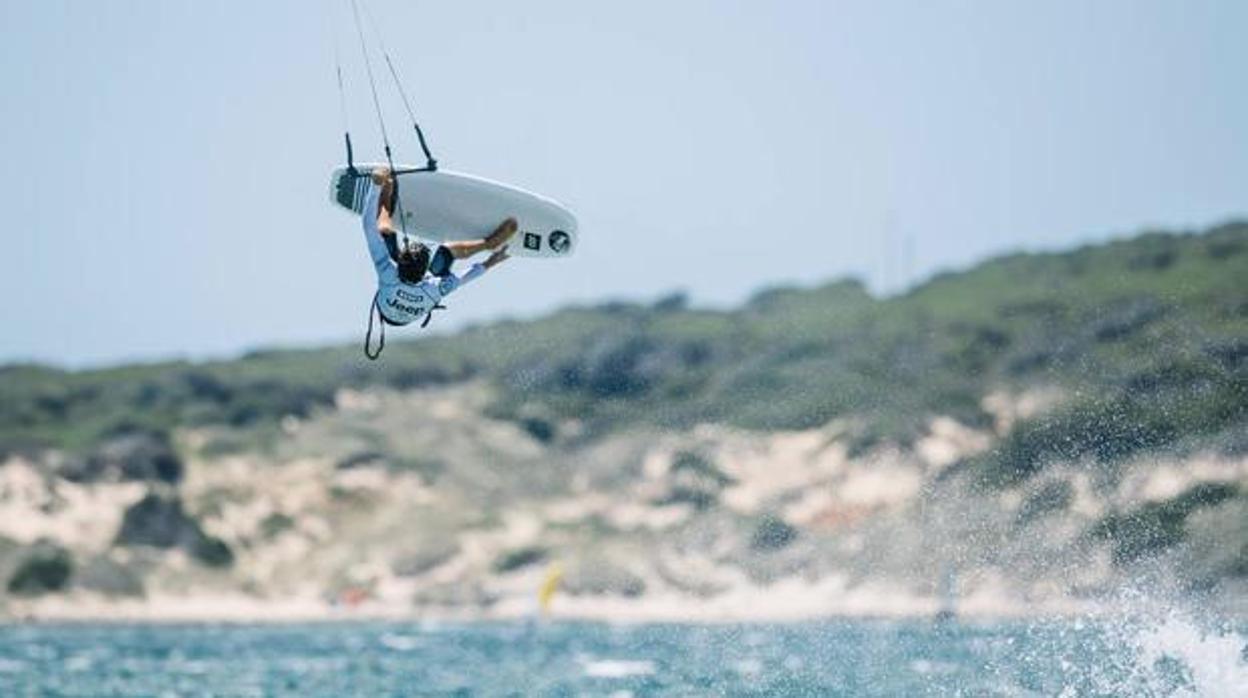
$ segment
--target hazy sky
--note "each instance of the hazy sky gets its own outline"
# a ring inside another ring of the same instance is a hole
[[[1248,2],[678,2],[416,2],[364,0],[378,21],[443,167],[507,181],[561,200],[578,213],[583,237],[572,260],[516,260],[451,299],[452,310],[434,321],[443,330],[501,316],[530,316],[562,305],[616,298],[649,299],[681,287],[702,305],[737,303],[762,286],[858,275],[880,289],[1002,251],[1062,247],[1155,225],[1194,227],[1248,213]],[[0,199],[6,243],[0,254],[0,361],[23,359],[78,365],[183,356],[225,356],[251,347],[359,341],[374,281],[357,222],[327,204],[327,172],[342,161],[341,120],[333,75],[335,35],[345,57],[358,159],[375,159],[381,148],[345,0],[269,2],[0,0]],[[399,159],[420,160],[392,86],[380,83]]]

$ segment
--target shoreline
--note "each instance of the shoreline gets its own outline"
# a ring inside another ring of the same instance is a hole
[[[415,606],[371,601],[348,607],[307,599],[273,601],[241,596],[215,597],[170,597],[134,602],[86,602],[82,599],[45,599],[34,602],[12,602],[0,612],[0,626],[51,624],[119,624],[265,625],[373,622],[416,623],[465,623],[525,621],[558,622],[592,622],[612,624],[789,624],[843,620],[943,622],[937,599],[916,597],[875,604],[852,603],[796,606],[784,599],[767,602],[741,594],[694,600],[683,596],[659,596],[649,599],[627,599],[619,597],[566,597],[556,600],[547,614],[540,613],[534,599],[509,597],[490,607]],[[1112,612],[1105,604],[1065,599],[1038,603],[989,603],[967,599],[950,618],[960,622],[996,622],[1105,616]]]

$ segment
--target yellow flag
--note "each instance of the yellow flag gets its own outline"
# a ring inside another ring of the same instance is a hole
[[[558,589],[564,573],[562,567],[559,563],[555,562],[549,566],[544,580],[538,591],[538,599],[542,614],[545,615],[548,613],[551,601],[554,595]]]

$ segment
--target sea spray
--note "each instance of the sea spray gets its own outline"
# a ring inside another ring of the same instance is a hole
[[[1050,641],[1056,637],[1064,638],[1039,656],[1059,654],[1064,680],[1060,696],[1096,695],[1187,696],[1206,698],[1242,698],[1248,694],[1248,637],[1225,619],[1205,617],[1204,609],[1132,588],[1119,594],[1114,612],[1083,619],[1048,624]],[[1086,657],[1097,657],[1097,661],[1088,662]]]

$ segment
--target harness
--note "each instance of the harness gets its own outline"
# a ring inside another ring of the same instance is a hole
[[[379,291],[374,294],[368,313],[368,325],[363,346],[365,356],[370,360],[377,360],[385,348],[385,329],[386,325],[401,327],[408,323],[397,323],[386,317],[379,304]],[[422,330],[430,324],[435,310],[444,310],[448,307],[437,302],[427,311],[420,326]],[[372,349],[372,337],[374,329],[374,320],[375,316],[379,321],[377,325],[379,339],[376,348]]]

